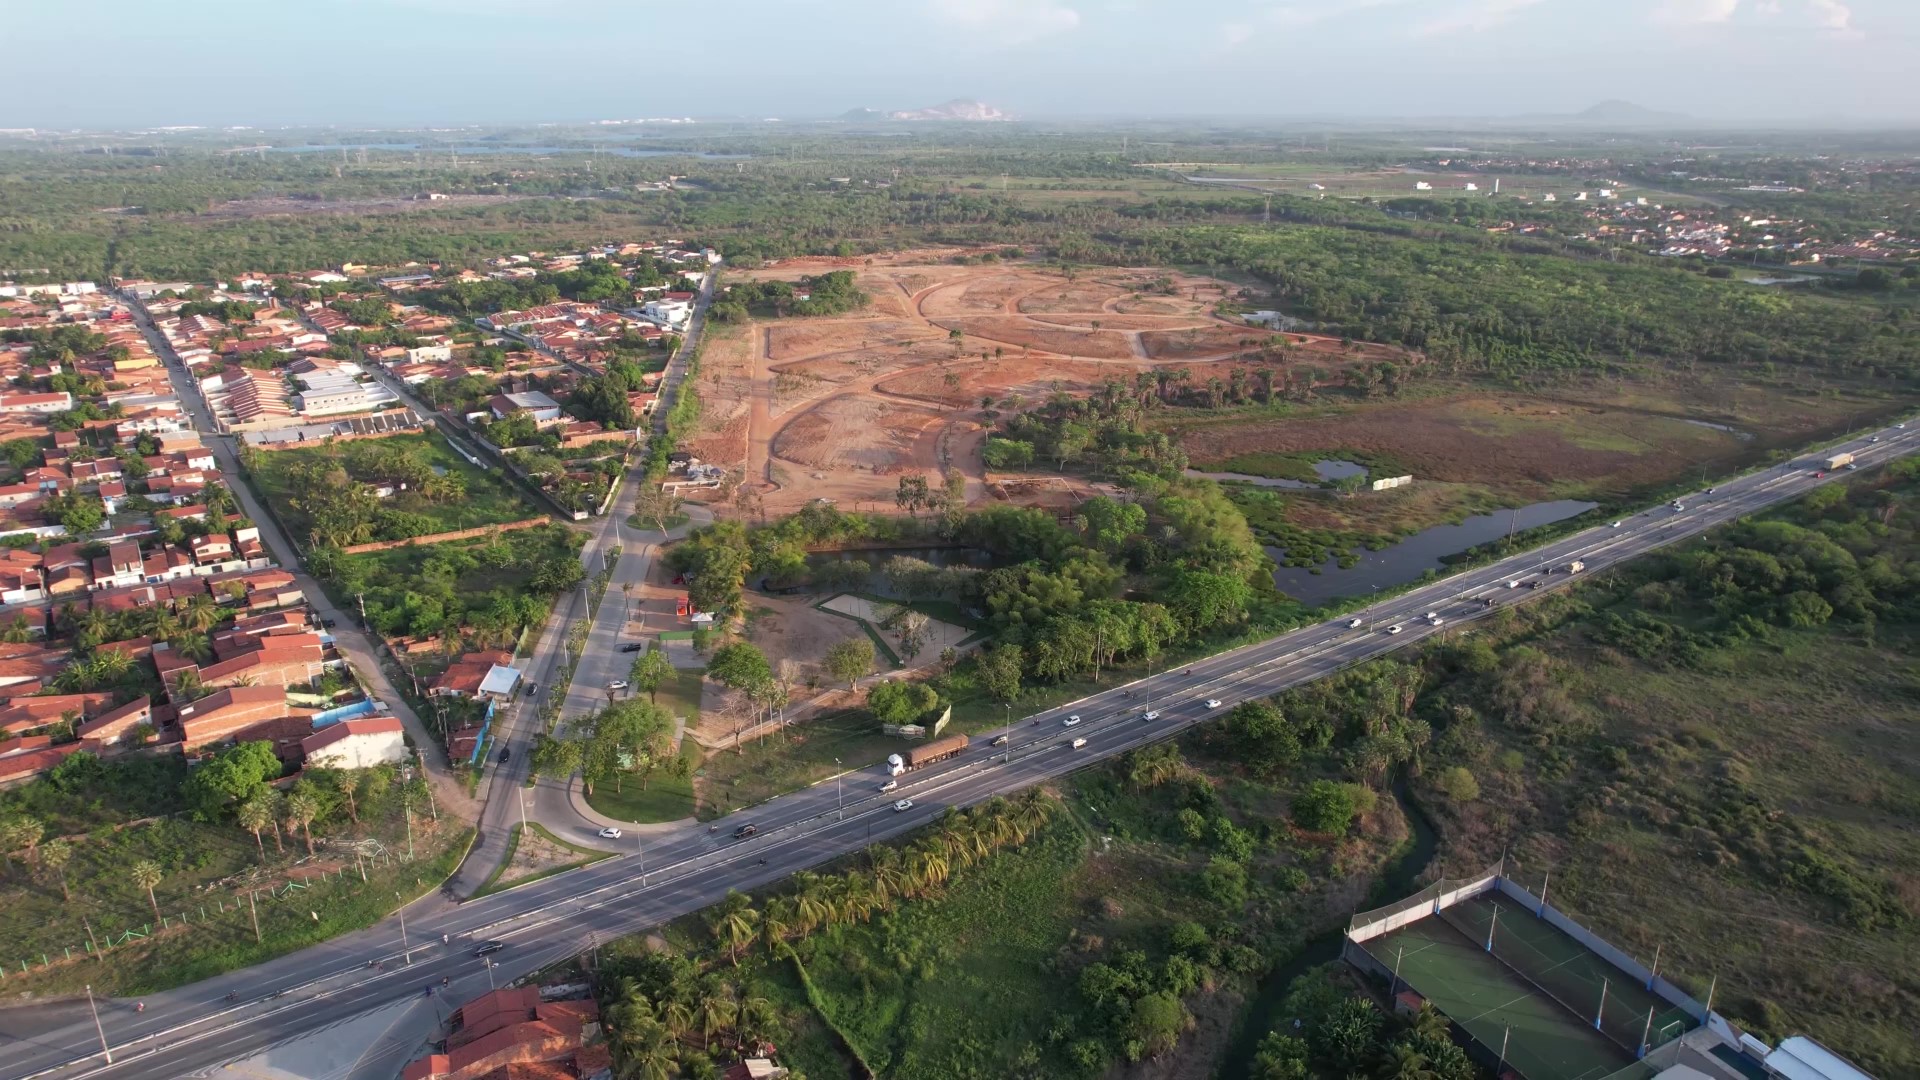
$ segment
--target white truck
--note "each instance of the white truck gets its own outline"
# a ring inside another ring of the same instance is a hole
[[[1585,569],[1585,563],[1580,560],[1573,560],[1568,565],[1567,570],[1569,574],[1575,574],[1579,573]]]

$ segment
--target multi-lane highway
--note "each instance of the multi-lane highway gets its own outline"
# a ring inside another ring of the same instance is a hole
[[[1569,536],[1533,551],[1439,580],[1332,623],[1312,625],[1030,717],[982,736],[960,757],[902,776],[897,792],[880,792],[885,777],[873,767],[745,810],[708,828],[693,827],[592,866],[407,921],[407,950],[397,920],[264,964],[146,999],[144,1013],[125,1002],[105,1003],[100,1023],[115,1058],[108,1064],[84,1001],[47,1008],[32,1025],[0,1020],[12,1037],[0,1048],[0,1080],[38,1075],[167,1078],[194,1073],[396,1001],[415,1000],[424,1012],[472,997],[494,980],[505,982],[614,935],[625,934],[710,905],[731,889],[747,890],[927,823],[947,809],[1010,793],[1199,724],[1244,700],[1264,696],[1392,651],[1574,579],[1565,567],[1580,560],[1586,576],[1830,482],[1810,460],[1756,472],[1661,507]],[[1834,449],[1854,451],[1865,468],[1920,449],[1920,427],[1894,426]],[[482,960],[473,951],[489,940],[505,946]],[[733,834],[748,822],[758,831],[744,840]],[[892,808],[902,796],[914,800],[908,812]]]

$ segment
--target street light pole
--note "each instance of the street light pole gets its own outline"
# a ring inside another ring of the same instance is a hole
[[[86,990],[89,1005],[92,1016],[101,1045],[106,1064],[112,1064],[113,1060],[110,1048],[105,1038],[94,997],[91,992],[91,987],[88,983]]]
[[[397,890],[395,894],[397,901],[401,901],[402,905],[399,910],[400,926],[403,944],[403,958],[406,964],[410,966],[411,960],[405,923],[404,906],[404,900]]]
[[[844,821],[844,803],[841,780],[842,774],[840,770],[841,759],[834,758],[837,771],[835,776],[836,786],[837,820]]]
[[[494,978],[492,973],[494,965],[490,958],[484,958],[483,962],[486,968],[489,981],[489,985],[490,991],[496,989]]]

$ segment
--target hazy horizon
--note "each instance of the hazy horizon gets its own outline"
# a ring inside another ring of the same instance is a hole
[[[656,117],[823,119],[857,107],[902,110],[973,98],[1025,119],[1501,120],[1576,113],[1613,98],[1710,124],[1879,126],[1920,123],[1920,5],[1904,0],[1496,0],[1227,0],[1204,8],[1156,0],[740,0],[722,17],[596,0],[342,0],[297,8],[186,0],[158,15],[132,0],[97,0],[84,21],[47,4],[12,12],[7,35],[20,85],[49,91],[19,94],[0,115],[0,128],[127,130],[167,126],[380,128],[567,123]]]

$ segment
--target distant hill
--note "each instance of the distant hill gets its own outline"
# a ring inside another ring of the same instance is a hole
[[[1692,118],[1680,113],[1655,110],[1627,101],[1615,99],[1601,102],[1572,116],[1573,120],[1580,123],[1642,126],[1688,122]]]
[[[899,121],[939,121],[990,122],[1011,121],[1013,117],[995,107],[971,99],[955,99],[932,107],[907,110],[885,111],[868,108],[856,108],[842,114],[838,119],[847,122],[868,122],[884,120]]]

